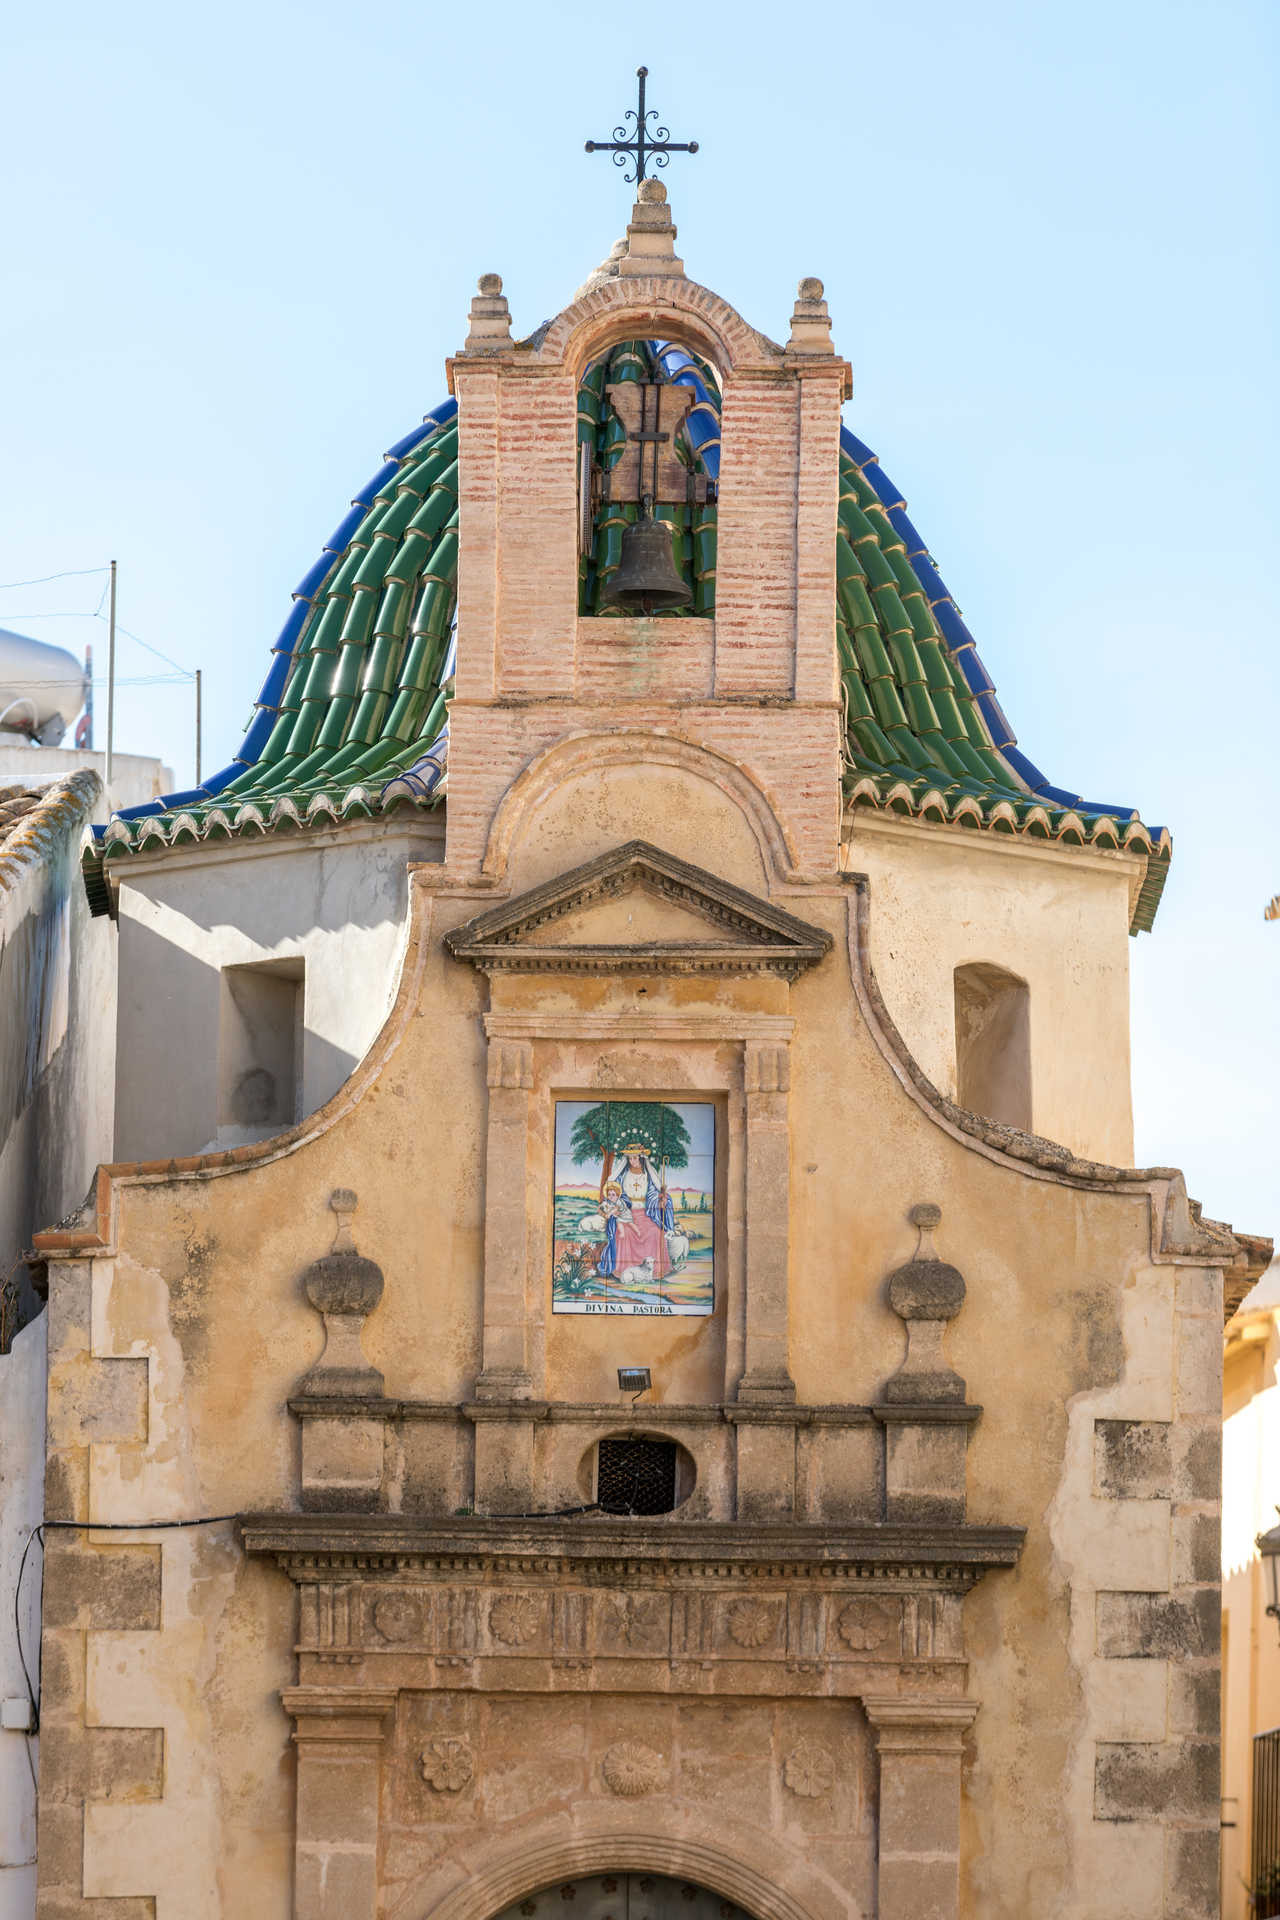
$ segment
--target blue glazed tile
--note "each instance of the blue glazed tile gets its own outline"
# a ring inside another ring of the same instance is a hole
[[[871,462],[875,462],[878,458],[871,449],[846,427],[842,426],[840,432],[840,442],[842,450],[856,462],[860,468]]]
[[[1120,804],[1105,804],[1081,799],[1077,803],[1077,810],[1093,815],[1106,815],[1118,822],[1124,822],[1136,817],[1135,811],[1132,806]]]
[[[455,396],[449,396],[424,416],[424,423],[430,424],[433,428],[448,423],[456,417],[458,410],[458,403]]]
[[[1080,802],[1080,796],[1070,791],[1055,786],[1045,782],[1038,790],[1039,797],[1059,807],[1076,808]]]
[[[309,599],[315,592],[336,564],[336,554],[326,551],[316,560],[294,590],[294,599]]]
[[[398,471],[398,462],[390,459],[353,498],[353,504],[367,507],[376,495]]]
[[[234,763],[204,780],[204,792],[213,798],[241,774],[242,768]]]
[[[238,760],[251,765],[256,763],[278,717],[273,710],[260,709],[249,727],[236,756]]]
[[[1002,749],[1005,758],[1026,782],[1033,792],[1040,793],[1046,790],[1046,776],[1015,746],[1009,745]]]
[[[164,796],[163,801],[159,804],[162,811],[172,811],[204,802],[209,796],[206,788],[202,786]]]
[[[876,463],[865,468],[865,477],[885,507],[905,506],[905,498],[884,473],[882,468]]]
[[[925,552],[925,543],[902,507],[889,508],[887,516],[891,524],[903,540],[909,557],[913,559],[917,554]]]
[[[910,563],[930,603],[950,600],[949,592],[937,571],[922,553],[909,554]]]
[[[275,657],[262,686],[256,703],[259,708],[276,711],[292,665],[291,656],[280,652]]]
[[[325,543],[325,551],[337,554],[343,553],[365,516],[366,509],[362,506],[355,506],[347,514]]]
[[[112,817],[123,820],[133,820],[164,813],[167,809],[168,803],[166,799],[162,798],[130,807],[116,810]]]
[[[434,422],[424,422],[407,433],[387,450],[384,457],[387,462],[397,461],[420,444],[434,429]]]
[[[999,748],[1016,743],[1016,738],[993,693],[979,693],[977,697],[977,703],[990,730],[995,745]]]
[[[310,602],[306,600],[297,600],[272,648],[273,652],[291,654],[311,612]]]

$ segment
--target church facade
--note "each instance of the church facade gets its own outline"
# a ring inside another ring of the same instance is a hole
[[[116,1153],[80,1216],[38,1237],[50,1316],[38,1913],[117,1920],[376,1920],[737,1912],[763,1920],[1204,1916],[1217,1900],[1220,1365],[1224,1293],[1238,1300],[1259,1251],[1190,1203],[1177,1171],[1131,1167],[1126,941],[1154,917],[1170,849],[1163,831],[1051,785],[1019,750],[957,609],[877,458],[840,424],[850,385],[818,281],[803,280],[783,345],[685,274],[663,188],[643,183],[625,241],[554,321],[516,340],[500,280],[483,278],[445,404],[395,447],[300,586],[238,763],[204,787],[113,819],[85,863],[90,901],[118,927]]]

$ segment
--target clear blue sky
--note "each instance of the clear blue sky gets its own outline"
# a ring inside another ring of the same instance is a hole
[[[206,678],[206,771],[233,753],[294,585],[385,448],[445,394],[443,358],[460,344],[476,275],[502,272],[519,332],[557,311],[623,228],[631,196],[619,172],[582,142],[609,136],[647,62],[651,105],[703,151],[667,172],[685,265],[769,333],[784,333],[798,276],[824,277],[839,345],[856,370],[848,423],[880,452],[964,611],[1025,752],[1057,782],[1171,825],[1177,851],[1155,933],[1132,943],[1138,1160],[1183,1165],[1207,1212],[1259,1231],[1280,1228],[1277,1152],[1280,931],[1261,911],[1280,884],[1277,753],[1275,254],[1277,11],[1267,0],[1101,0],[716,9],[379,6],[70,4],[9,11],[5,34],[5,275],[0,307],[0,580],[119,561],[123,624]],[[117,744],[168,758],[182,786],[191,778],[191,695],[185,687],[122,688]],[[35,614],[94,610],[99,580],[0,593],[0,622],[79,649],[102,625]],[[121,676],[166,670],[126,640]]]

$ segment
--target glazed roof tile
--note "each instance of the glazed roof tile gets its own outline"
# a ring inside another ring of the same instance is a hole
[[[86,882],[96,911],[108,905],[103,863],[135,852],[251,834],[282,833],[440,803],[447,791],[448,701],[452,685],[458,541],[456,401],[448,400],[393,446],[298,584],[237,758],[201,786],[113,815],[86,857]],[[1144,825],[1132,807],[1092,802],[1051,782],[1021,750],[956,603],[877,455],[846,428],[841,432],[836,631],[846,720],[843,783],[846,805],[1073,845],[1142,853],[1147,869],[1130,924],[1134,932],[1151,927],[1172,847],[1166,831]],[[674,557],[692,589],[691,616],[714,612],[720,394],[710,368],[671,342],[624,342],[585,374],[579,394],[579,433],[605,471],[620,452],[621,429],[604,396],[609,382],[659,377],[687,384],[696,394],[684,428],[682,457],[708,483],[706,503],[659,509],[672,524]],[[580,572],[580,608],[596,613],[634,508],[604,500],[596,514],[594,540]]]

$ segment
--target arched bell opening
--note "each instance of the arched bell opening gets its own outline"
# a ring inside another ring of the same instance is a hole
[[[578,387],[579,614],[590,616],[712,615],[714,611],[721,396],[719,380],[710,363],[671,341],[634,339],[617,342],[585,369]]]
[[[721,1895],[686,1879],[644,1872],[621,1870],[581,1875],[542,1888],[510,1904],[494,1920],[757,1920],[754,1916]]]

